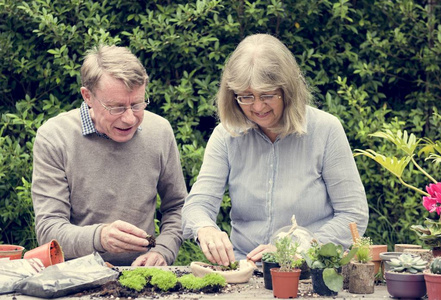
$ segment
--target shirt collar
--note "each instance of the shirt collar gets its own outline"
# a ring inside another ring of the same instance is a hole
[[[105,134],[101,133],[97,131],[93,122],[90,115],[89,108],[86,102],[84,100],[80,108],[80,112],[82,128],[82,132],[83,136],[85,136],[91,134],[95,134],[101,137],[108,139],[111,139]],[[140,131],[143,129],[139,126],[137,130]]]

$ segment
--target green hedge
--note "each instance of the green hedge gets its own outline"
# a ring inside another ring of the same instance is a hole
[[[270,33],[277,36],[292,50],[314,91],[317,106],[339,117],[345,128],[352,148],[385,148],[367,135],[384,127],[405,129],[421,137],[440,138],[441,119],[437,117],[441,95],[441,10],[439,1],[377,0],[338,0],[273,0],[261,1],[225,0],[170,1],[164,0],[138,1],[130,0],[84,1],[37,0],[31,1],[0,0],[0,112],[0,238],[2,242],[20,244],[29,249],[36,246],[30,190],[32,167],[32,145],[36,130],[46,119],[81,104],[79,71],[85,51],[98,43],[115,44],[129,47],[143,62],[150,76],[149,93],[152,101],[151,110],[166,117],[174,128],[180,151],[186,181],[189,189],[197,177],[207,139],[216,123],[214,98],[225,59],[243,37],[253,33]],[[373,162],[357,156],[357,162],[367,193],[372,216],[366,233],[378,244],[386,244],[418,242],[408,226],[421,222],[424,214],[419,196],[400,186],[398,182]],[[195,259],[201,260],[202,256],[194,243],[187,241],[182,248],[176,264],[186,264]],[[229,230],[229,197],[225,196],[218,222],[224,230]],[[427,182],[415,173],[409,181],[423,188]]]

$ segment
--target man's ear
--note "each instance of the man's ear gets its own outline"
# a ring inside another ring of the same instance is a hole
[[[83,87],[80,88],[81,94],[84,100],[89,107],[91,107],[91,103],[92,99],[91,101],[92,94],[87,88]]]

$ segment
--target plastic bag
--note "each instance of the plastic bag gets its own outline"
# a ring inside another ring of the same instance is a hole
[[[117,278],[120,273],[108,267],[99,254],[95,253],[86,256],[54,265],[48,267],[36,275],[27,278],[17,283],[14,289],[18,292],[27,295],[45,298],[50,298],[59,297],[78,292],[91,288],[97,287]]]
[[[10,260],[2,259],[0,262],[0,294],[2,294],[14,292],[14,284],[19,281],[25,278],[32,276],[37,273],[44,269],[44,267],[40,259],[24,259]]]
[[[287,235],[291,236],[293,242],[297,242],[299,244],[298,249],[298,253],[306,252],[311,246],[311,242],[315,238],[312,232],[305,228],[298,225],[295,218],[294,214],[291,219],[292,225],[283,227],[276,231],[271,238],[271,244],[275,245],[278,238],[282,238]]]

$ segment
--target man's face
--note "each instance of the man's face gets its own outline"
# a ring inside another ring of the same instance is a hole
[[[128,107],[145,101],[145,84],[135,88],[129,92],[123,82],[112,77],[110,75],[104,74],[99,82],[98,87],[94,94],[86,88],[82,87],[81,92],[84,99],[90,108],[90,114],[93,122],[98,132],[105,134],[111,139],[117,142],[127,142],[133,137],[142,121],[144,116],[144,110],[134,111]],[[117,115],[112,115],[105,107],[109,108],[120,107],[127,107],[124,113]]]

